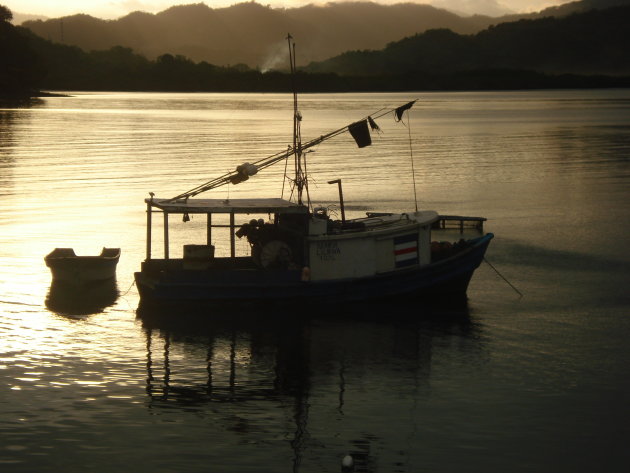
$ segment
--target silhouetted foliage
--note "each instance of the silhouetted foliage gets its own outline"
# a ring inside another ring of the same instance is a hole
[[[389,44],[384,50],[348,52],[325,61],[309,65],[307,70],[313,72],[333,72],[350,75],[378,75],[416,71],[439,73],[491,69],[527,69],[556,74],[630,74],[630,49],[625,45],[630,44],[630,7],[624,6],[601,10],[594,10],[561,18],[550,17],[536,20],[522,20],[493,26],[475,35],[460,35],[447,30],[433,30]]]
[[[14,26],[9,22],[12,18],[12,13],[7,7],[0,5],[0,98],[18,98],[30,96],[38,86],[40,78],[43,74],[39,59],[31,47],[31,33],[27,33],[24,29]]]
[[[240,63],[253,67],[265,68],[268,60],[272,60],[278,51],[285,52],[287,46],[284,38],[289,30],[299,38],[299,62],[305,64],[311,61],[325,59],[350,49],[365,48],[382,48],[389,42],[438,26],[462,33],[473,33],[490,25],[493,20],[488,17],[463,18],[451,12],[430,6],[412,3],[385,5],[367,1],[351,2],[333,2],[321,5],[308,5],[296,8],[276,8],[249,1],[227,7],[211,8],[203,3],[174,6],[156,14],[135,12],[116,20],[101,20],[84,14],[45,20],[28,21],[22,24],[43,38],[70,45],[78,46],[85,50],[105,50],[116,45],[125,45],[150,59],[155,59],[166,52],[184,55],[196,62],[203,61],[223,66]]]
[[[5,6],[4,5],[0,5],[0,22],[9,22],[13,19],[13,15],[11,11]]]
[[[285,32],[293,32],[298,42],[298,64],[324,60],[350,50],[383,49],[388,43],[432,29],[448,29],[462,35],[474,34],[494,24],[528,18],[559,16],[630,1],[626,0],[583,0],[535,13],[496,18],[480,15],[464,17],[436,7],[410,2],[388,5],[367,1],[341,1],[307,5],[296,8],[273,8],[250,1],[226,7],[211,8],[203,3],[173,6],[159,13],[134,12],[116,20],[104,20],[84,15],[77,15],[45,20],[28,21],[22,24],[43,38],[69,45],[79,46],[84,50],[106,50],[117,45],[123,45],[150,59],[155,59],[166,52],[183,55],[196,62],[203,61],[224,66],[241,62],[264,70],[279,51],[286,52]]]
[[[577,87],[629,87],[629,77],[610,77],[600,74],[609,70],[620,72],[628,70],[614,65],[629,67],[628,53],[623,47],[628,34],[621,26],[627,22],[629,9],[625,8],[610,15],[606,11],[596,12],[559,19],[550,18],[533,21],[522,21],[493,27],[474,36],[457,34],[447,29],[433,30],[390,44],[382,51],[350,52],[298,72],[296,82],[299,92],[309,92],[517,89]],[[1,90],[9,90],[13,94],[29,94],[36,85],[47,90],[69,91],[80,90],[215,92],[285,92],[291,90],[291,79],[288,74],[277,71],[262,72],[241,63],[230,66],[217,66],[204,61],[197,63],[181,54],[164,52],[151,60],[127,47],[115,46],[108,49],[86,52],[75,46],[55,43],[40,37],[27,30],[1,22],[0,56],[9,67],[0,71]],[[572,67],[579,63],[592,74],[587,75],[573,74]],[[548,64],[561,66],[559,74],[547,69]],[[600,30],[602,22],[608,25],[606,36]],[[201,12],[209,10],[204,6],[199,6]]]

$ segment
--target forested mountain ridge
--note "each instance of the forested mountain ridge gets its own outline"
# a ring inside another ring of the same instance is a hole
[[[593,10],[561,17],[553,17],[504,23],[489,28],[473,35],[461,35],[445,29],[431,30],[390,44],[382,50],[348,52],[322,62],[311,64],[305,69],[310,72],[333,72],[344,75],[384,75],[424,71],[434,73],[446,73],[490,69],[518,69],[557,74],[567,73],[621,75],[630,73],[630,49],[626,47],[630,42],[630,6],[620,6],[601,10]]]
[[[392,43],[382,50],[350,52],[298,71],[296,83],[300,92],[327,92],[457,90],[614,87],[630,87],[629,54],[624,47],[628,42],[628,6],[558,18],[525,20],[493,26],[476,34],[462,35],[445,29],[433,30]],[[0,62],[6,67],[0,68],[0,98],[20,98],[39,94],[37,90],[169,91],[188,92],[286,92],[292,90],[290,75],[272,69],[268,72],[241,64],[218,66],[204,61],[196,62],[182,55],[162,54],[155,59],[148,58],[130,48],[121,46],[87,52],[78,47],[55,43],[10,23],[11,12],[0,4]],[[277,69],[285,71],[287,64],[286,39],[278,53]],[[126,21],[132,22],[145,14],[126,16]],[[571,71],[584,71],[577,74],[566,74]]]
[[[203,3],[174,6],[156,14],[136,11],[116,20],[104,20],[81,14],[61,18],[23,22],[24,26],[43,38],[62,44],[78,46],[85,51],[106,50],[115,46],[128,47],[152,60],[165,53],[185,56],[195,61],[203,61],[222,66],[242,63],[254,68],[266,69],[273,66],[278,55],[284,53],[286,42],[282,41],[288,32],[292,32],[299,47],[298,64],[303,65],[316,61],[322,61],[348,51],[383,49],[388,43],[433,29],[442,28],[461,34],[475,34],[494,24],[526,18],[557,16],[620,4],[628,4],[630,0],[581,0],[535,13],[494,18],[482,15],[460,16],[447,10],[414,3],[402,3],[384,5],[369,1],[327,3],[323,5],[308,5],[296,8],[273,8],[250,1],[222,8],[211,8]]]
[[[185,56],[195,61],[206,61],[213,64],[224,65],[243,63],[251,67],[265,68],[272,64],[280,49],[284,53],[286,33],[292,32],[299,47],[298,64],[320,61],[353,49],[380,49],[390,42],[436,27],[447,28],[462,34],[470,34],[485,28],[497,20],[486,16],[461,17],[449,11],[415,3],[384,5],[367,1],[329,3],[321,6],[311,4],[297,8],[273,8],[253,2],[241,3],[224,8],[211,8],[202,3],[175,6],[156,14],[135,12],[116,20],[103,20],[82,14],[53,19],[23,22],[24,26],[43,38],[59,43],[78,46],[85,51],[102,50],[121,45],[153,59],[164,53]]]
[[[516,14],[501,16],[496,23],[501,23],[515,21],[522,19],[532,19],[550,17],[561,17],[593,10],[602,10],[617,6],[630,5],[630,0],[578,0],[546,8],[538,12],[534,12],[527,14]]]

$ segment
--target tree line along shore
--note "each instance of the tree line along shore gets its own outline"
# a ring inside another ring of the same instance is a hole
[[[622,67],[630,68],[630,54],[624,45],[629,34],[630,7],[617,7],[573,16],[563,19],[524,20],[491,28],[475,35],[460,35],[447,30],[432,30],[390,44],[381,51],[353,51],[301,68],[294,77],[300,92],[333,92],[491,90],[630,87],[630,74]],[[286,92],[292,90],[292,80],[289,74],[280,70],[262,71],[244,64],[220,66],[203,61],[196,62],[182,55],[163,54],[151,60],[127,47],[117,46],[104,50],[87,52],[78,47],[53,42],[35,35],[28,29],[10,24],[12,13],[0,4],[0,56],[5,67],[0,70],[0,96],[6,99],[42,95],[42,91],[153,91],[176,92]],[[601,24],[606,26],[607,34],[601,38],[592,34]],[[527,42],[528,31],[536,32],[536,41]],[[576,43],[581,31],[589,31],[590,35]],[[553,43],[564,47],[552,48]]]

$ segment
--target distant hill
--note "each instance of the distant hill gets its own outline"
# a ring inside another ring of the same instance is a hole
[[[249,1],[224,8],[211,8],[203,3],[175,6],[156,14],[135,12],[116,20],[103,20],[82,14],[43,21],[27,21],[22,24],[42,38],[69,45],[75,45],[86,51],[107,49],[119,45],[130,48],[152,60],[163,53],[185,56],[195,61],[206,61],[212,64],[223,65],[243,63],[253,67],[265,68],[274,65],[275,57],[279,54],[286,58],[286,35],[290,32],[294,35],[298,49],[298,65],[329,58],[349,50],[383,48],[390,42],[433,28],[442,27],[463,34],[474,33],[494,23],[497,19],[481,16],[464,18],[442,9],[411,3],[384,5],[371,2],[329,3],[322,6],[312,4],[298,8],[273,8]]]
[[[459,60],[457,48],[446,55],[442,63],[450,67],[434,67],[430,70],[419,70],[406,66],[398,69],[394,67],[379,75],[360,75],[344,76],[333,73],[309,73],[299,70],[294,79],[287,73],[271,71],[265,73],[239,65],[231,67],[217,66],[204,62],[195,63],[183,56],[164,54],[152,61],[130,49],[119,46],[105,50],[86,52],[77,47],[54,43],[38,36],[27,29],[0,20],[0,58],[6,67],[0,69],[0,99],[17,100],[40,94],[37,89],[60,91],[67,90],[139,91],[218,92],[290,92],[294,81],[301,92],[337,92],[435,90],[492,90],[571,88],[630,87],[630,75],[622,76],[549,74],[519,69],[485,69],[455,70],[449,63],[453,58]],[[444,30],[434,30],[425,34],[434,35],[438,46],[468,45],[460,40],[467,37]],[[413,46],[413,41],[402,41],[401,51],[407,55],[407,46]]]
[[[630,5],[630,0],[582,0],[565,3],[558,6],[549,7],[539,12],[522,15],[506,15],[501,18],[502,22],[514,21],[520,19],[529,19],[542,18],[551,16],[556,17],[562,17],[577,13],[581,13],[596,9],[599,10],[617,6]]]
[[[114,21],[106,21],[83,15],[29,23],[53,28],[49,34],[37,35],[30,29],[3,22],[0,41],[0,58],[9,68],[0,68],[0,95],[22,96],[37,88],[48,90],[109,90],[274,92],[291,90],[290,75],[278,72],[286,67],[287,31],[295,34],[300,57],[313,57],[327,50],[346,50],[349,44],[362,44],[358,48],[303,67],[296,81],[301,92],[518,89],[549,88],[630,87],[629,27],[630,5],[600,10],[588,8],[593,0],[567,5],[582,13],[564,13],[540,18],[530,15],[525,19],[478,28],[484,21],[497,20],[474,16],[475,26],[450,13],[425,6],[404,4],[387,7],[373,3],[314,5],[295,9],[273,9],[253,3],[244,3],[222,9],[212,9],[202,4],[173,7],[156,15],[136,12]],[[455,22],[463,29],[472,28],[472,32],[458,32],[456,28],[425,29],[379,48],[363,46],[375,40],[372,31],[377,23],[392,32],[397,22],[406,26],[405,15],[417,9],[437,13]],[[90,45],[80,47],[72,45],[74,36],[84,36]],[[144,48],[153,48],[156,57],[149,56]],[[261,67],[257,70],[250,68],[245,63]],[[224,63],[210,57],[224,57]],[[296,23],[305,26],[295,31]],[[346,43],[338,38],[349,37]]]
[[[593,10],[561,17],[553,17],[504,23],[492,27],[473,35],[461,35],[445,29],[432,30],[389,44],[384,50],[348,52],[325,61],[310,64],[306,70],[310,72],[335,73],[346,75],[370,76],[419,72],[438,73],[449,73],[482,70],[525,70],[555,74],[593,74],[622,75],[630,73],[630,20],[630,5],[600,10]]]
[[[414,3],[403,3],[384,5],[368,1],[327,3],[323,5],[310,4],[299,8],[273,8],[253,2],[240,3],[224,8],[211,8],[202,3],[174,6],[156,14],[137,11],[116,20],[103,20],[83,14],[45,20],[25,21],[21,24],[41,37],[59,43],[77,46],[86,51],[110,49],[115,46],[125,46],[153,60],[164,53],[185,56],[195,61],[204,61],[221,66],[243,64],[265,70],[278,64],[278,57],[286,58],[286,41],[282,41],[290,31],[294,35],[298,48],[298,65],[327,59],[347,51],[383,49],[388,43],[433,29],[442,28],[464,35],[474,34],[496,24],[526,18],[539,18],[547,16],[565,16],[572,13],[621,4],[629,4],[630,0],[583,0],[525,15],[514,15],[495,18],[481,15],[461,16],[446,10]],[[22,21],[21,15],[16,15],[15,25]]]

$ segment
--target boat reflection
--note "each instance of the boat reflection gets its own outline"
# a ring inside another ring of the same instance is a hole
[[[360,389],[360,396],[367,395],[374,406],[383,403],[384,409],[395,398],[403,405],[416,403],[415,395],[429,384],[434,338],[452,337],[466,342],[454,344],[466,351],[479,345],[479,326],[472,321],[466,304],[445,309],[434,308],[411,321],[397,315],[408,312],[410,307],[392,304],[379,308],[379,320],[359,320],[344,309],[344,315],[297,317],[232,317],[218,318],[216,313],[173,311],[169,313],[151,311],[141,306],[137,312],[146,336],[147,361],[146,392],[150,411],[181,409],[211,417],[223,430],[244,438],[242,442],[257,442],[276,425],[283,425],[287,430],[280,434],[291,444],[294,471],[299,471],[304,457],[317,436],[311,430],[340,438],[352,431],[342,447],[354,457],[356,471],[368,471],[385,436],[382,432],[366,430],[365,424],[346,428],[343,434],[336,431],[348,411],[355,413],[363,408],[363,401],[357,402],[357,385],[377,386],[367,393]],[[383,428],[414,431],[417,427],[407,411],[400,416],[386,411]],[[365,313],[357,307],[356,314]],[[390,414],[392,422],[385,421]]]
[[[238,402],[263,399],[272,400],[284,395],[295,395],[304,389],[306,361],[302,352],[307,345],[304,339],[307,329],[303,324],[268,324],[265,328],[253,324],[246,326],[240,321],[236,323],[204,324],[185,322],[169,323],[162,319],[143,319],[147,348],[147,393],[154,407],[173,402],[190,408],[209,402]]]
[[[116,302],[119,295],[116,278],[112,278],[104,281],[97,281],[79,285],[53,280],[50,286],[45,302],[46,307],[50,310],[58,314],[72,317],[85,316],[99,313]]]
[[[269,316],[265,318],[225,317],[217,321],[217,314],[181,312],[160,313],[140,307],[137,314],[146,335],[147,362],[146,391],[149,409],[154,412],[180,409],[209,417],[225,431],[241,437],[242,442],[258,442],[279,424],[287,430],[278,435],[290,443],[294,471],[298,471],[311,446],[316,450],[317,434],[338,438],[344,450],[354,457],[355,471],[370,471],[383,441],[390,436],[388,430],[413,432],[418,429],[408,407],[417,403],[416,397],[429,390],[434,338],[439,340],[438,352],[443,350],[443,339],[450,337],[459,341],[447,349],[479,352],[480,327],[472,321],[466,304],[445,309],[434,308],[410,321],[399,315],[410,311],[409,307],[391,303],[386,307],[379,307],[379,320],[359,320],[344,309],[344,315],[334,314],[295,318]],[[365,417],[370,418],[375,405],[383,413],[383,424],[375,426],[373,418],[366,424],[362,421],[349,427],[344,422],[356,422],[358,412],[366,408]],[[398,412],[390,412],[392,399],[396,400]],[[366,313],[358,307],[354,314]]]
[[[258,310],[257,314],[229,311],[219,314],[208,311],[166,311],[139,306],[137,316],[145,330],[147,353],[147,393],[154,404],[171,401],[191,406],[211,402],[236,402],[254,399],[271,399],[286,395],[292,396],[302,394],[308,387],[310,374],[326,370],[333,364],[339,364],[339,377],[343,379],[344,359],[363,360],[367,365],[376,360],[386,365],[411,363],[420,373],[428,370],[431,357],[431,340],[435,335],[444,334],[475,339],[480,328],[471,320],[466,301],[456,306],[428,308],[422,316],[410,320],[404,316],[411,308],[393,303],[377,309],[372,303],[370,314],[365,307],[344,308],[342,314],[303,314],[299,317]],[[198,372],[190,379],[192,365],[204,367],[204,376],[202,380]],[[172,357],[177,358],[177,372],[172,365]],[[343,389],[338,402],[343,408]]]

